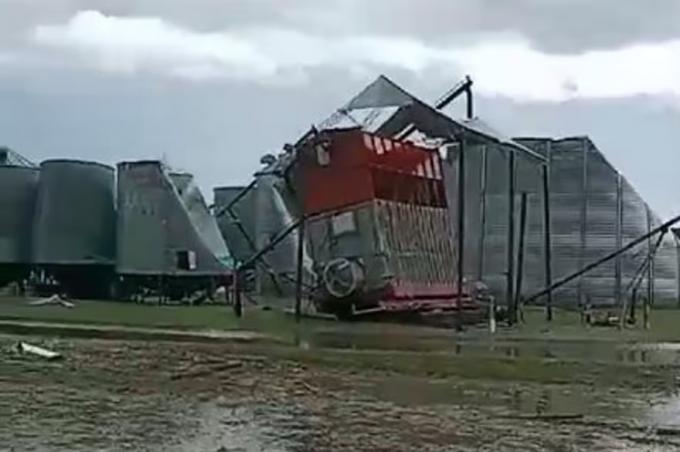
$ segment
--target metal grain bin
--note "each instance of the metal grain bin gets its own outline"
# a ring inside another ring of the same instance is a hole
[[[73,160],[49,160],[42,163],[39,181],[33,236],[33,261],[38,264],[53,265],[80,265],[84,264],[111,265],[115,262],[115,234],[114,169],[109,166],[93,162]]]
[[[30,260],[31,227],[40,172],[37,168],[18,166],[0,166],[0,264],[27,264]]]
[[[170,176],[159,161],[139,161],[135,162],[123,162],[118,164],[118,219],[117,223],[118,245],[117,271],[126,275],[218,275],[227,273],[232,265],[228,251],[220,236],[214,219],[210,214],[201,197],[197,197],[197,189],[186,175]],[[206,229],[214,230],[215,234],[205,234]],[[185,260],[190,261],[190,265],[179,265]]]
[[[234,258],[242,263],[255,253],[255,228],[256,220],[255,199],[257,195],[257,188],[251,188],[246,194],[241,197],[231,209],[237,218],[232,217],[228,212],[223,212],[224,208],[230,204],[247,187],[239,186],[231,186],[227,187],[218,187],[214,189],[214,197],[215,211],[220,213],[217,220],[221,232]]]

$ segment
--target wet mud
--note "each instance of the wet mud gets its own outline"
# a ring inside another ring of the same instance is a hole
[[[437,377],[400,372],[396,366],[392,371],[315,364],[268,353],[266,347],[243,344],[220,344],[25,337],[20,338],[59,351],[66,359],[50,362],[19,354],[12,347],[20,337],[0,335],[0,450],[33,451],[127,450],[134,451],[444,451],[481,451],[680,450],[680,437],[673,434],[674,424],[680,429],[680,395],[676,395],[674,380],[649,378],[665,384],[645,385],[645,372],[675,373],[673,362],[645,368],[638,384],[589,384],[587,378],[557,383],[513,379]],[[312,352],[327,355],[340,352],[331,344],[311,341]],[[578,358],[578,351],[561,351],[557,347],[552,353]],[[484,354],[462,344],[460,353]],[[615,361],[620,349],[613,343],[609,355]],[[639,367],[637,358],[623,365]],[[515,354],[534,354],[521,348]],[[659,434],[660,425],[668,430]]]

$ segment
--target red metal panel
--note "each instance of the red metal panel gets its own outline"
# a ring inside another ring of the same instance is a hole
[[[341,171],[330,170],[326,171],[314,171],[307,174],[305,178],[304,210],[307,215],[313,215],[334,210],[368,201],[375,198],[371,172],[368,168],[357,167]]]
[[[438,154],[435,150],[419,147],[410,143],[396,141],[355,130],[330,132],[327,136],[329,144],[328,151],[330,156],[328,164],[323,165],[318,162],[314,154],[309,155],[304,164],[305,202],[305,212],[310,215],[326,212],[372,199],[384,199],[416,204],[445,207],[445,199]]]

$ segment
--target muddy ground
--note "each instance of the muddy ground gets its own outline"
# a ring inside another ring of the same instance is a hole
[[[446,369],[438,373],[401,363],[422,355],[421,351],[393,355],[388,351],[340,350],[305,344],[302,350],[291,345],[219,344],[55,338],[0,335],[0,450],[33,451],[127,450],[132,451],[443,451],[447,450],[480,451],[680,450],[680,439],[673,430],[658,432],[657,427],[680,423],[680,399],[674,396],[680,370],[674,359],[657,362],[621,362],[614,351],[611,365],[579,367],[579,378],[529,377],[518,367],[508,374],[493,372],[472,378],[454,368],[471,364],[453,351],[432,358],[451,361]],[[41,344],[63,353],[64,360],[50,362],[15,353],[13,345],[20,340]],[[604,371],[620,374],[617,378],[601,378]],[[512,367],[518,357],[500,357]],[[547,415],[576,417],[562,420],[546,419]],[[564,364],[565,375],[573,375],[573,369]]]

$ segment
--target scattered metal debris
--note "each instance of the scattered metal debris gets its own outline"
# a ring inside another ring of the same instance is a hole
[[[60,353],[40,347],[35,345],[29,344],[25,342],[18,342],[16,346],[16,350],[20,353],[29,353],[44,358],[48,360],[56,360],[64,358]]]
[[[41,306],[56,305],[65,307],[70,309],[75,307],[76,305],[73,303],[63,299],[58,295],[55,294],[47,298],[45,298],[28,302],[29,306]]]

